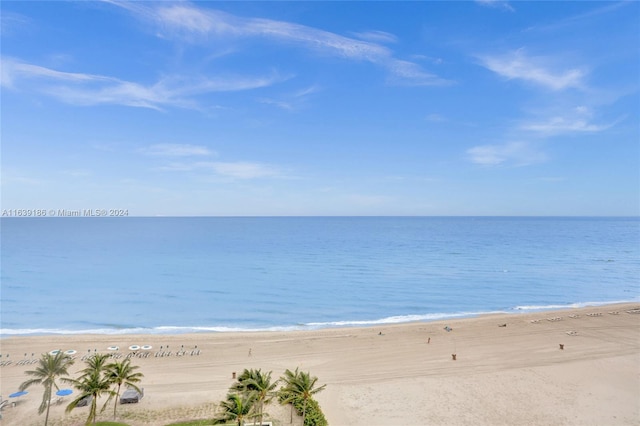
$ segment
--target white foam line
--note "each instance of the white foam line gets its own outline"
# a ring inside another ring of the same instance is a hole
[[[161,326],[150,328],[139,327],[114,329],[106,328],[77,330],[36,328],[32,329],[12,329],[4,328],[0,329],[0,337],[26,335],[68,335],[91,334],[117,335],[136,334],[179,334],[205,332],[223,333],[228,332],[252,332],[275,331],[284,332],[328,328],[365,326],[387,324],[394,324],[423,321],[433,321],[445,319],[471,317],[492,314],[512,314],[536,311],[579,308],[591,306],[598,306],[622,303],[635,303],[640,302],[640,297],[633,300],[589,302],[580,302],[568,304],[526,305],[517,306],[508,310],[471,312],[419,314],[394,316],[371,320],[352,320],[302,323],[297,325],[264,327],[251,327],[247,328],[227,326]]]

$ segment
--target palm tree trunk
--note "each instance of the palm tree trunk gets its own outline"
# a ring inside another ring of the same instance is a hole
[[[122,385],[118,384],[117,390],[116,397],[114,404],[114,413],[113,418],[115,422],[116,419],[116,413],[117,405],[119,397],[120,386]]]
[[[47,426],[48,422],[49,413],[51,401],[51,390],[49,393],[49,400],[47,406],[45,420],[45,426]]]
[[[90,414],[90,418],[92,423],[95,424],[96,422],[97,401],[97,394],[95,395],[93,395],[92,404],[91,403]]]

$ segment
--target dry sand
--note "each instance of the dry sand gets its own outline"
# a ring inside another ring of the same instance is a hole
[[[640,308],[640,304],[624,304],[530,314],[496,315],[465,319],[364,328],[332,329],[304,332],[279,332],[172,335],[88,335],[13,337],[0,340],[3,361],[8,353],[13,363],[0,369],[2,398],[16,391],[32,365],[17,365],[19,360],[57,349],[78,351],[72,374],[84,367],[81,358],[88,350],[106,353],[109,346],[119,346],[121,353],[127,354],[129,345],[153,345],[149,358],[132,358],[143,374],[145,395],[141,403],[119,407],[120,418],[132,425],[164,425],[176,420],[212,416],[217,402],[223,399],[233,381],[232,372],[240,372],[245,368],[260,368],[278,378],[286,368],[309,371],[328,387],[316,396],[331,425],[588,425],[640,425],[640,314],[626,312]],[[42,395],[41,387],[34,388],[3,411],[2,426],[44,424],[44,416],[35,414]],[[87,408],[77,408],[71,415],[64,415],[65,402],[51,406],[52,425],[81,425],[87,414]],[[276,418],[276,425],[289,425],[289,409],[273,404],[269,410]],[[177,357],[174,353],[182,347],[191,352],[197,346],[201,354]],[[155,351],[168,346],[173,353],[171,357],[154,357]],[[108,409],[99,419],[110,420]]]

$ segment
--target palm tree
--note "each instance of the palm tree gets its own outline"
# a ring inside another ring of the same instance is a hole
[[[64,354],[61,350],[54,355],[48,354],[43,354],[39,360],[39,363],[35,370],[26,371],[25,374],[34,377],[22,383],[19,388],[22,391],[34,384],[42,384],[45,389],[42,402],[37,413],[42,414],[46,408],[45,426],[48,424],[49,410],[52,397],[52,392],[53,388],[59,389],[56,383],[56,378],[62,378],[68,375],[68,369],[75,362],[69,356]]]
[[[310,373],[300,372],[296,369],[297,378],[292,374],[294,373],[289,372],[293,378],[285,383],[287,383],[283,390],[288,394],[286,397],[284,402],[292,402],[296,399],[302,399],[303,405],[302,417],[303,425],[305,420],[306,414],[307,403],[313,396],[326,388],[326,384],[316,388],[316,384],[319,378],[311,376]]]
[[[111,355],[105,354],[95,354],[89,357],[85,362],[87,366],[85,369],[81,370],[82,373],[85,374],[91,373],[95,371],[102,372],[106,370],[107,366],[107,362],[110,356]]]
[[[262,373],[261,369],[253,370],[254,369],[248,370],[245,369],[238,379],[238,383],[233,388],[240,391],[250,392],[254,392],[257,405],[257,416],[259,419],[259,425],[262,425],[264,405],[270,403],[274,395],[274,389],[277,387],[278,381],[271,383],[271,371],[267,373]]]
[[[87,371],[78,379],[66,379],[79,391],[80,395],[68,405],[65,411],[68,413],[77,407],[78,403],[84,399],[91,397],[91,402],[89,415],[85,424],[88,425],[96,422],[97,412],[97,398],[105,394],[109,396],[101,410],[102,412],[115,394],[111,389],[112,383],[110,378],[100,370],[96,369],[97,370]]]
[[[136,383],[139,383],[144,375],[139,372],[133,372],[140,367],[129,364],[131,359],[126,359],[121,362],[115,362],[106,366],[106,374],[112,385],[116,385],[117,389],[115,394],[114,411],[114,421],[116,418],[117,405],[120,393],[121,387],[123,384],[136,390],[141,393],[141,390],[137,387]]]
[[[299,379],[299,369],[297,367],[296,370],[293,372],[287,368],[284,373],[280,380],[284,382],[284,386],[280,389],[280,400],[281,404],[291,403],[290,418],[290,423],[294,422],[293,421],[293,411],[294,407],[293,402],[296,397],[289,389],[291,388],[293,382]]]
[[[221,402],[221,406],[224,411],[214,420],[215,424],[220,424],[232,421],[236,422],[238,426],[242,426],[244,420],[250,417],[249,413],[252,411],[255,400],[255,392],[241,394],[231,393],[227,395],[227,400]]]

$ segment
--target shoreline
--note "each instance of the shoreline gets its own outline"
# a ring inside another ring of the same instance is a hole
[[[166,326],[125,328],[115,329],[111,328],[78,330],[52,329],[37,328],[33,329],[1,329],[13,331],[7,333],[0,332],[0,340],[16,337],[76,336],[92,335],[121,336],[151,335],[166,336],[196,334],[262,333],[275,332],[273,333],[308,332],[326,330],[380,327],[417,323],[428,323],[440,321],[450,321],[460,319],[471,319],[489,315],[522,315],[587,308],[597,308],[603,306],[640,303],[640,299],[636,300],[631,300],[596,302],[577,302],[564,305],[544,305],[518,306],[505,310],[470,312],[437,313],[400,315],[387,317],[375,320],[349,320],[318,323],[314,322],[295,325],[288,325],[259,328],[242,328],[227,326]],[[24,330],[39,330],[25,332]],[[17,330],[21,332],[12,332]]]
[[[128,355],[130,345],[152,345],[146,358],[133,357],[132,361],[144,375],[145,398],[138,404],[126,407],[122,412],[141,415],[129,424],[140,426],[166,424],[197,412],[206,417],[213,408],[212,403],[222,400],[233,381],[232,374],[251,367],[273,372],[273,378],[278,378],[286,368],[309,371],[328,387],[317,398],[331,425],[369,425],[410,424],[418,418],[429,419],[430,424],[580,424],[637,424],[640,409],[640,315],[626,312],[640,308],[640,301],[544,311],[485,314],[471,317],[366,326],[293,331],[227,332],[169,334],[94,334],[6,336],[0,339],[2,362],[8,354],[12,364],[0,367],[0,391],[4,398],[17,390],[31,364],[18,365],[19,360],[37,358],[39,354],[56,349],[76,351],[76,362],[70,370],[72,376],[83,367],[82,357],[94,352],[109,353],[107,347],[118,346],[120,355]],[[43,390],[34,386],[17,406],[3,410],[3,425],[28,425],[42,420],[36,414]],[[63,405],[52,408],[51,417],[75,421],[64,415]],[[399,414],[397,406],[411,402],[411,408]],[[83,409],[77,409],[69,416],[85,415]],[[170,352],[172,356],[155,356],[160,352]]]

